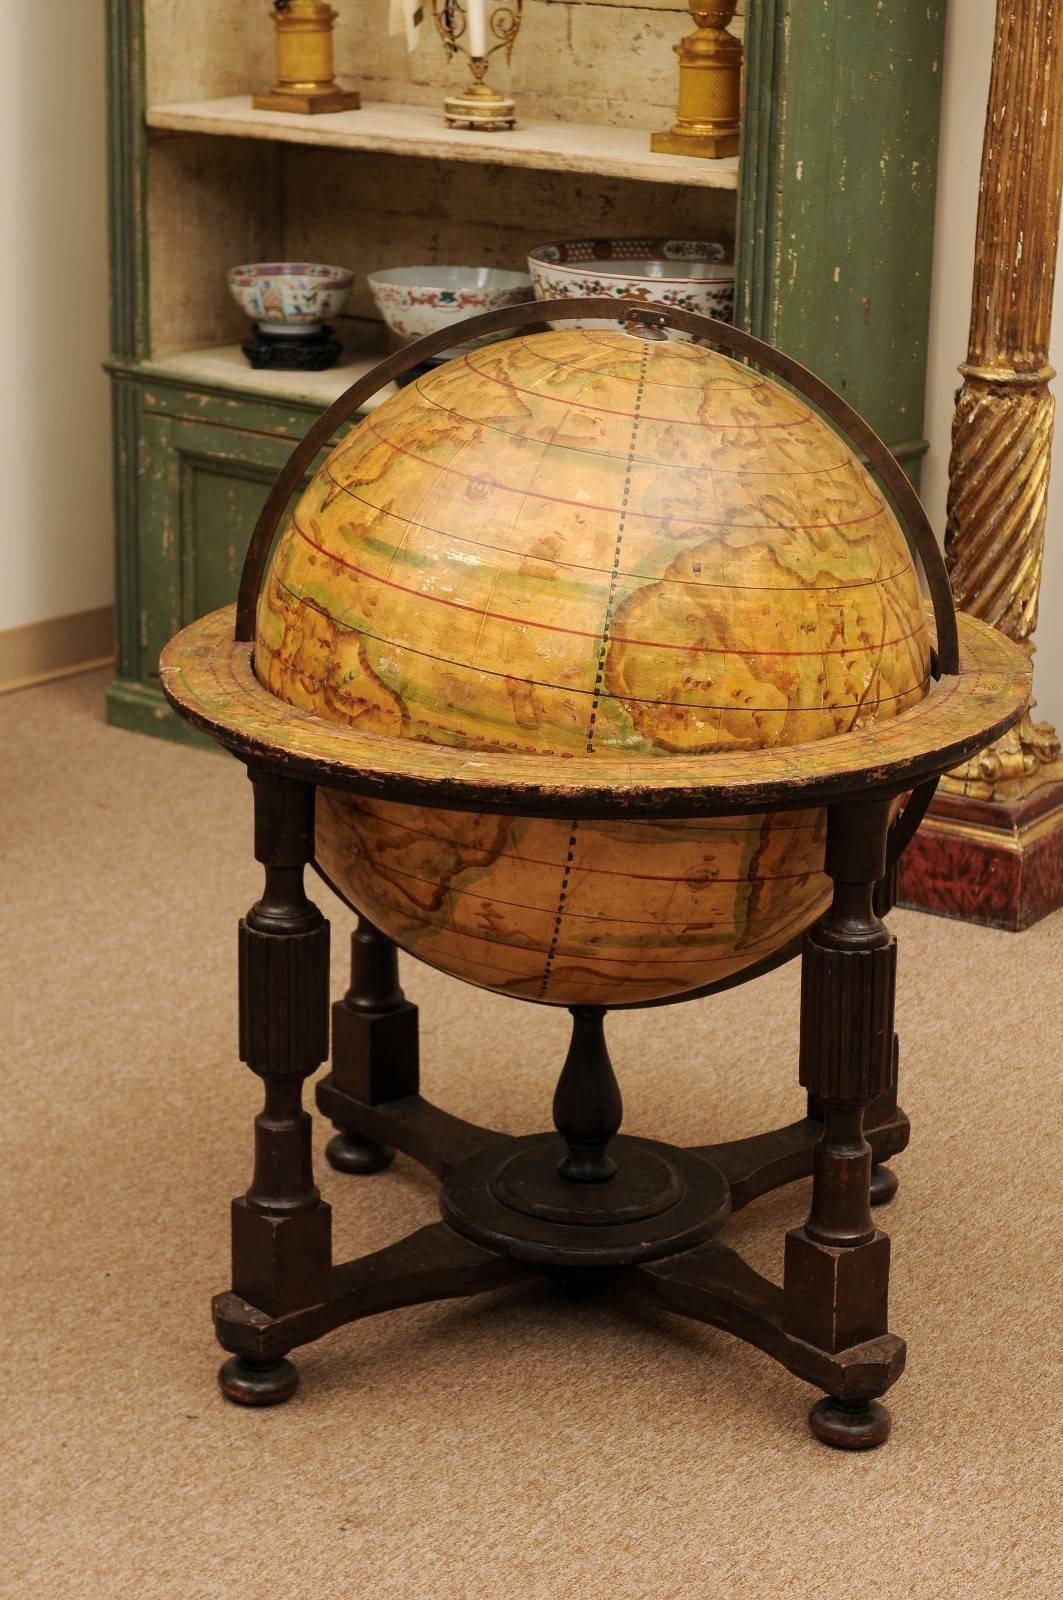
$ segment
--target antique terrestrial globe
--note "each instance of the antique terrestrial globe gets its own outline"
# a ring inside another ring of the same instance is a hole
[[[811,374],[741,332],[680,311],[571,300],[476,318],[468,332],[516,331],[434,367],[422,365],[453,329],[393,358],[322,417],[274,488],[252,541],[236,613],[218,612],[177,637],[164,656],[163,679],[173,704],[247,762],[256,790],[256,849],[267,889],[241,925],[241,1055],[268,1085],[253,1188],[234,1208],[234,1289],[215,1303],[226,1395],[249,1404],[285,1399],[296,1383],[287,1351],[339,1322],[411,1300],[477,1292],[522,1272],[605,1270],[631,1288],[757,1343],[828,1393],[813,1411],[813,1430],[828,1443],[863,1448],[883,1440],[889,1421],[877,1398],[902,1370],[904,1345],[886,1329],[887,1242],[868,1210],[897,1187],[884,1161],[908,1140],[896,1099],[893,941],[883,925],[892,869],[943,770],[1018,718],[1029,690],[1026,657],[983,625],[955,616],[937,547],[908,481],[865,423]],[[762,971],[803,950],[800,1080],[810,1094],[809,1116],[759,1139],[681,1149],[618,1134],[621,1102],[602,1034],[607,1009],[702,996]],[[419,1096],[415,1011],[397,984],[397,947],[466,983],[572,1010],[573,1040],[554,1101],[555,1132],[516,1138],[457,1121]],[[328,1157],[341,1172],[376,1171],[400,1148],[444,1176],[443,1222],[367,1262],[330,1267],[326,1208],[313,1184],[298,1085],[327,1054],[327,926],[301,887],[310,862],[358,915],[351,989],[333,1009],[332,1069],[317,1098],[338,1129]],[[770,1285],[710,1237],[733,1207],[814,1169],[812,1214],[788,1236],[784,1285]],[[391,375],[414,379],[361,417],[305,482],[318,449]],[[578,326],[607,307],[616,328]]]

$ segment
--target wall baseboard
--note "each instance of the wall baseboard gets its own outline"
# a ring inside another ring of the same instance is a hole
[[[108,663],[114,658],[114,607],[106,606],[62,617],[45,620],[0,632],[0,695]]]

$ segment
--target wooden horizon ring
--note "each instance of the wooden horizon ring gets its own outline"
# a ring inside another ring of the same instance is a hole
[[[676,329],[747,358],[785,382],[818,408],[866,457],[895,503],[920,561],[933,606],[937,634],[938,672],[951,675],[959,670],[959,647],[955,606],[944,559],[920,499],[896,458],[865,420],[834,390],[803,365],[748,333],[710,317],[651,302],[591,297],[528,302],[469,318],[416,341],[381,362],[338,397],[307,431],[274,481],[251,536],[241,574],[235,618],[235,639],[245,642],[253,641],[258,597],[274,539],[289,502],[315,458],[339,426],[353,417],[362,405],[388,383],[434,355],[453,347],[457,335],[464,340],[539,323],[590,318]]]
[[[957,633],[962,646],[959,672],[933,680],[926,697],[886,723],[803,744],[663,757],[537,755],[502,749],[473,750],[362,732],[281,701],[260,684],[253,671],[253,644],[233,637],[234,606],[226,606],[177,633],[162,652],[160,671],[164,694],[181,715],[239,757],[307,781],[368,796],[445,809],[599,820],[631,818],[697,818],[810,807],[859,796],[894,795],[925,787],[1018,721],[1029,703],[1032,667],[1025,650],[977,619],[961,614]]]

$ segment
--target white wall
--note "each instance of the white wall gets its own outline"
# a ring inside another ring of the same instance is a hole
[[[0,374],[0,480],[5,488],[0,529],[0,630],[103,606],[112,598],[112,524],[108,382],[98,366],[108,351],[103,7],[99,0],[51,0],[47,3],[3,6],[6,71],[0,103],[3,202],[0,206],[0,258],[7,260]]]
[[[939,171],[925,430],[931,446],[922,481],[923,498],[935,528],[944,534],[949,449],[954,396],[960,379],[956,368],[966,357],[979,177],[994,28],[995,0],[950,0],[944,65],[942,138]],[[1050,489],[1045,562],[1037,637],[1035,679],[1040,715],[1063,727],[1063,407],[1061,400],[1055,447],[1056,466]],[[1063,264],[1056,279],[1052,353],[1057,365],[1063,366]],[[1054,386],[1058,397],[1063,391],[1058,380]]]

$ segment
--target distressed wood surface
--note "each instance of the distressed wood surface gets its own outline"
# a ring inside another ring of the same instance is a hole
[[[143,9],[147,67],[146,86],[148,104],[163,100],[243,94],[272,83],[275,73],[274,29],[268,0],[166,0],[137,0]]]
[[[152,142],[149,163],[150,332],[152,353],[227,343],[246,336],[249,323],[228,292],[225,276],[228,267],[247,261],[277,259],[283,248],[283,233],[276,198],[280,179],[279,152],[272,146],[231,139],[219,141],[198,136]],[[190,258],[190,241],[194,241],[194,265]]]
[[[249,366],[239,343],[176,353],[140,364],[138,371],[149,383],[154,376],[183,386],[182,392],[191,398],[194,408],[202,413],[204,392],[213,392],[230,397],[228,409],[235,426],[243,424],[244,408],[237,396],[247,395],[260,402],[290,401],[317,414],[378,363],[379,356],[352,357],[324,371],[256,370]],[[306,411],[300,412],[300,429],[294,430],[280,427],[270,405],[270,415],[261,421],[273,425],[272,431],[289,433],[294,438],[301,437],[306,421]],[[366,411],[395,393],[393,385],[386,385],[379,394],[365,404]]]
[[[945,0],[829,0],[760,0],[750,7],[746,32],[746,96],[740,158],[743,172],[738,221],[737,322],[813,369],[848,398],[915,473],[923,450],[923,407]]]
[[[560,0],[525,0],[522,23],[509,70],[497,57],[492,61],[488,80],[517,99],[519,118],[610,124],[648,130],[673,121],[677,87],[673,47],[689,28],[689,14],[681,0],[667,0],[589,4]],[[439,108],[443,94],[465,86],[469,70],[463,60],[449,62],[433,31],[426,28],[415,53],[407,53],[403,39],[386,36],[387,12],[370,0],[345,0],[349,25],[336,30],[337,71],[373,98],[408,100]]]
[[[603,176],[731,190],[737,189],[737,158],[693,162],[683,157],[651,153],[646,134],[637,128],[521,119],[515,130],[493,135],[446,127],[436,107],[367,100],[360,110],[322,116],[255,110],[244,97],[214,101],[158,104],[148,110],[147,121],[150,128],[238,137],[245,140],[292,143],[496,165],[598,174]]]
[[[145,92],[145,42],[140,0],[107,0],[106,60],[108,117],[107,134],[109,261],[111,277],[110,333],[112,353],[131,359],[145,353],[149,345],[148,312],[148,243],[146,193],[146,135],[143,119]]]

